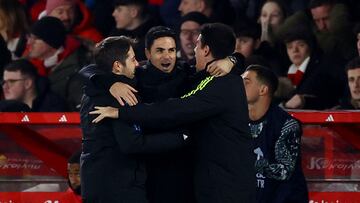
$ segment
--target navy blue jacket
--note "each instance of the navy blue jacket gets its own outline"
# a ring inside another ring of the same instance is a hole
[[[257,182],[257,202],[264,203],[305,203],[309,202],[306,182],[301,167],[301,136],[302,132],[300,123],[279,107],[272,104],[266,114],[259,120],[250,122],[250,126],[252,135],[255,139],[254,153],[258,156],[255,165],[257,172],[256,176]]]

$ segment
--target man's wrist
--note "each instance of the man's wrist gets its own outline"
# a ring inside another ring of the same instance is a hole
[[[227,57],[234,66],[237,62],[237,58],[234,56],[229,56]]]

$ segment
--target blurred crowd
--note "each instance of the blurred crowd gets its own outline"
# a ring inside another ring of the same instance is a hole
[[[83,67],[93,62],[93,51],[96,44],[106,37],[125,35],[136,39],[137,43],[134,49],[138,61],[151,60],[145,51],[145,36],[149,29],[155,26],[163,25],[176,31],[177,43],[176,55],[159,55],[159,64],[153,64],[161,70],[162,60],[171,61],[165,66],[173,66],[176,61],[183,61],[191,65],[195,64],[194,49],[201,25],[210,22],[220,22],[231,25],[236,35],[236,51],[243,56],[243,72],[247,66],[254,64],[264,65],[273,68],[279,79],[279,86],[275,94],[275,101],[286,109],[360,109],[360,13],[360,2],[355,0],[224,0],[220,1],[210,0],[61,0],[0,0],[0,77],[2,81],[2,91],[0,105],[0,111],[32,111],[37,112],[78,111],[82,97],[83,77],[77,72]]]

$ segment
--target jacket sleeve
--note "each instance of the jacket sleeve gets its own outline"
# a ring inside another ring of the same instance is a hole
[[[295,169],[296,163],[300,155],[301,135],[301,131],[299,123],[296,120],[292,119],[291,120],[287,120],[283,127],[282,126],[281,134],[275,145],[275,162],[271,163],[267,163],[267,160],[263,165],[262,171],[266,177],[271,178],[278,180],[288,180],[292,175]]]
[[[120,150],[127,154],[138,153],[155,153],[165,151],[182,147],[185,145],[185,140],[183,134],[181,130],[177,130],[152,134],[148,134],[144,135],[141,131],[141,129],[138,125],[134,124],[129,124],[125,122],[118,120],[113,120],[112,123],[115,138],[120,148]]]
[[[216,85],[212,84],[207,84],[210,86],[206,88],[206,84],[202,82],[196,89],[180,98],[169,99],[163,102],[148,104],[141,104],[131,107],[123,107],[119,109],[119,119],[130,122],[136,122],[143,126],[148,127],[164,129],[175,127],[177,126],[195,122],[208,117],[218,114],[224,110],[226,99],[223,98],[221,91],[227,91],[222,89],[217,89]]]
[[[103,88],[109,90],[112,84],[116,82],[116,80],[110,75],[112,74],[107,74],[103,71],[96,66],[98,65],[92,64],[83,68],[79,71],[80,75],[86,80],[84,81],[91,81],[95,86]]]

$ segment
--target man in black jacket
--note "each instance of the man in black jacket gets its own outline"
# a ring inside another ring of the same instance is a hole
[[[168,128],[189,123],[196,147],[194,156],[195,160],[195,190],[197,201],[201,203],[253,202],[255,197],[255,173],[253,165],[255,157],[252,151],[252,143],[248,125],[248,113],[245,92],[242,80],[239,76],[231,74],[221,77],[209,76],[206,71],[207,65],[216,60],[224,58],[232,53],[235,47],[235,36],[230,27],[217,23],[203,25],[195,50],[197,73],[193,80],[198,84],[196,88],[181,98],[173,99],[149,105],[138,105],[134,107],[116,109],[112,107],[98,107],[90,114],[101,114],[93,122],[97,123],[105,117],[118,118],[129,121],[135,121],[147,126],[155,128]]]
[[[36,112],[47,112],[66,111],[68,110],[64,104],[64,100],[59,96],[51,91],[49,87],[49,82],[47,78],[39,76],[35,67],[26,59],[20,59],[11,62],[4,67],[3,78],[2,83],[2,87],[5,100],[14,100],[25,104],[29,107],[31,111]]]
[[[142,130],[136,123],[129,123],[118,120],[107,120],[99,124],[90,123],[93,117],[88,115],[89,111],[96,105],[107,105],[118,106],[117,100],[113,98],[107,90],[97,87],[89,81],[84,88],[85,94],[82,102],[81,115],[81,125],[83,132],[83,142],[81,160],[81,178],[82,194],[84,202],[110,202],[114,203],[119,202],[130,202],[147,203],[145,188],[146,175],[143,161],[138,154],[142,152],[147,153],[156,152],[182,146],[184,143],[184,138],[182,133],[173,132],[165,132],[154,135],[142,136]],[[134,80],[135,68],[138,64],[129,38],[122,36],[107,38],[97,45],[95,52],[95,58],[96,66],[109,75],[108,78],[114,81],[119,81],[134,87],[135,82]]]
[[[255,163],[257,184],[257,202],[262,203],[284,203],[288,202],[297,203],[302,203],[309,202],[306,181],[301,166],[301,158],[300,154],[301,150],[301,136],[302,132],[300,123],[281,108],[272,103],[272,98],[278,85],[278,80],[276,75],[268,68],[258,65],[250,65],[243,74],[244,83],[248,102],[251,133],[255,141],[254,152],[258,157]]]

